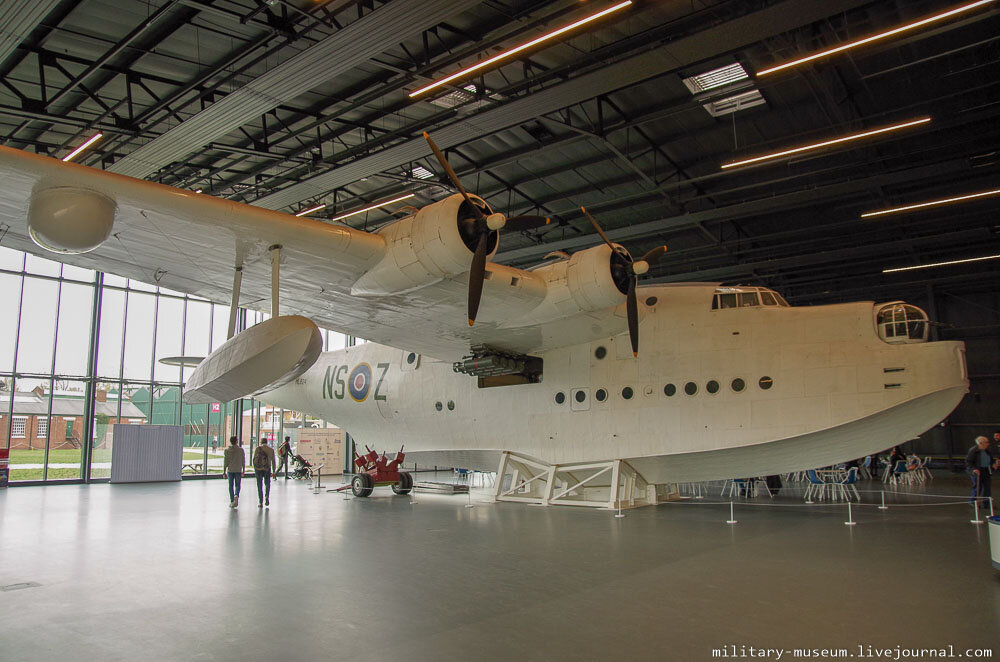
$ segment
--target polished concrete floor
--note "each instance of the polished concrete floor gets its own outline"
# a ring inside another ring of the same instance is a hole
[[[416,504],[383,488],[367,499],[350,499],[293,481],[276,482],[270,510],[257,510],[252,479],[244,482],[243,504],[233,512],[221,480],[164,484],[22,487],[0,491],[0,587],[0,660],[613,660],[710,660],[713,648],[751,654],[749,647],[784,649],[833,647],[859,654],[858,646],[920,648],[989,648],[1000,657],[1000,574],[990,566],[987,525],[972,526],[967,503],[890,495],[889,504],[932,502],[946,505],[853,509],[857,526],[846,526],[844,506],[803,507],[801,498],[790,494],[736,506],[737,525],[727,525],[728,505],[715,504],[719,497],[630,511],[621,519],[606,511],[485,503],[485,492],[467,496],[417,495]],[[965,478],[943,476],[923,492],[964,495]]]

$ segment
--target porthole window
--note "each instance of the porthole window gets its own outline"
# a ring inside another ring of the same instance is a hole
[[[631,399],[634,393],[632,387],[624,387],[621,393],[623,398],[627,400]]]
[[[574,396],[575,400],[579,403],[583,403],[586,399],[586,393],[582,390],[578,390]]]
[[[607,351],[604,346],[600,346],[596,348],[594,355],[598,360],[603,359],[607,355]]]
[[[566,395],[562,392],[558,392],[555,396],[555,402],[560,405],[564,403],[566,399]]]
[[[706,389],[709,394],[715,394],[720,390],[720,385],[718,381],[714,380],[709,380],[706,384]]]
[[[455,405],[454,401],[450,400],[449,400],[447,404],[447,407],[449,411],[453,411],[455,409]]]
[[[443,407],[442,403],[439,401],[435,403],[435,409],[438,411],[442,411]]]
[[[664,386],[664,394],[668,397],[672,397],[676,392],[676,387],[673,383],[669,383]]]
[[[762,390],[766,390],[770,389],[773,385],[773,380],[769,376],[765,376],[760,378],[759,383],[758,381],[759,386]]]
[[[741,378],[734,378],[731,383],[731,387],[734,392],[742,392],[746,386],[745,381]]]
[[[654,306],[657,302],[658,301],[657,297],[653,296],[650,297],[649,297],[645,300],[645,304],[648,306]]]
[[[407,364],[411,365],[415,363],[416,359],[416,354],[413,352],[411,352],[407,355],[406,360]]]
[[[607,391],[602,388],[595,391],[595,396],[596,400],[600,402],[604,402],[607,398]]]
[[[684,387],[684,390],[687,395],[695,395],[698,390],[698,385],[694,382],[687,382]]]

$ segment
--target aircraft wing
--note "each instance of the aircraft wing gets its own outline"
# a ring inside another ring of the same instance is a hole
[[[466,311],[467,267],[448,270],[413,287],[383,287],[383,281],[414,273],[415,263],[409,256],[417,239],[392,233],[399,222],[377,234],[195,193],[0,146],[0,224],[1,245],[62,262],[127,277],[226,304],[230,303],[235,266],[242,255],[243,271],[240,306],[269,312],[271,291],[270,247],[280,245],[280,313],[306,316],[322,327],[449,361],[468,353],[471,344],[483,344],[518,352],[538,351],[623,331],[623,311],[606,308],[585,312],[563,305],[560,314],[530,315],[548,295],[548,281],[532,272],[489,263],[480,317],[474,328],[468,326]],[[29,238],[28,210],[39,191],[63,187],[99,193],[115,202],[113,234],[95,250],[77,254],[54,253],[41,248]],[[438,250],[436,234],[425,242],[425,252]]]

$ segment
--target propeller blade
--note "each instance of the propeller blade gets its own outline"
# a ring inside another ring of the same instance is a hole
[[[469,195],[460,182],[457,175],[448,162],[444,155],[431,138],[427,132],[423,132],[424,137],[428,143],[437,159],[446,172],[449,178],[455,187],[470,205],[474,208],[480,219],[484,218],[485,216],[480,208],[472,202]]]
[[[634,358],[638,356],[638,310],[636,292],[636,278],[632,277],[629,283],[629,287],[627,295],[627,318],[629,335]]]
[[[581,206],[581,210],[585,215],[591,222],[599,234],[608,246],[613,250],[614,252],[615,248],[613,244],[604,232],[598,223],[589,213],[585,208]]]
[[[667,250],[667,246],[660,246],[652,249],[644,255],[641,259],[651,265],[656,263],[663,255]]]
[[[517,216],[506,219],[504,226],[505,229],[513,231],[521,231],[533,229],[549,224],[552,220],[548,217],[534,216],[523,215],[525,216]]]
[[[480,234],[480,236],[470,269],[468,296],[468,317],[469,325],[473,326],[478,312],[485,276],[485,270],[489,233]]]

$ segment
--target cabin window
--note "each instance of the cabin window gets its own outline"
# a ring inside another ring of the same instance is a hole
[[[607,351],[604,346],[600,346],[596,348],[594,355],[599,360],[605,358]]]
[[[586,399],[586,392],[582,390],[577,390],[574,396],[575,400],[579,403],[583,403]]]
[[[760,306],[760,303],[757,292],[744,292],[739,294],[740,307],[753,307]]]
[[[566,397],[564,393],[563,392],[559,392],[555,394],[555,402],[560,405],[565,403]]]
[[[742,392],[745,388],[746,385],[745,382],[742,378],[734,378],[731,383],[731,387],[734,392]]]
[[[449,400],[447,404],[447,407],[449,411],[454,411],[455,407],[455,405],[454,401],[450,400]]]
[[[714,380],[709,380],[706,384],[706,389],[709,394],[716,394],[720,390],[720,386],[718,381]]]
[[[604,402],[607,398],[607,392],[604,388],[599,388],[595,393],[595,398],[600,402]]]
[[[694,382],[687,382],[684,387],[684,390],[687,395],[692,396],[696,394],[698,390],[698,385]]]
[[[767,291],[761,291],[760,294],[763,305],[768,306],[774,306],[778,305],[776,301],[771,293]]]
[[[443,408],[442,402],[438,401],[435,404],[435,409],[440,412]]]
[[[664,394],[668,397],[672,397],[676,392],[676,387],[673,383],[669,383],[664,386]]]
[[[407,354],[406,360],[407,364],[411,365],[415,363],[416,359],[416,355],[413,351]]]
[[[632,387],[624,387],[621,393],[624,399],[628,400],[632,398],[634,394]]]
[[[760,378],[759,383],[758,381],[759,386],[762,390],[766,390],[770,389],[773,385],[773,380],[769,376],[765,376]]]
[[[650,297],[649,297],[645,300],[645,304],[648,306],[654,306],[657,302],[658,301],[657,297],[653,296]]]

